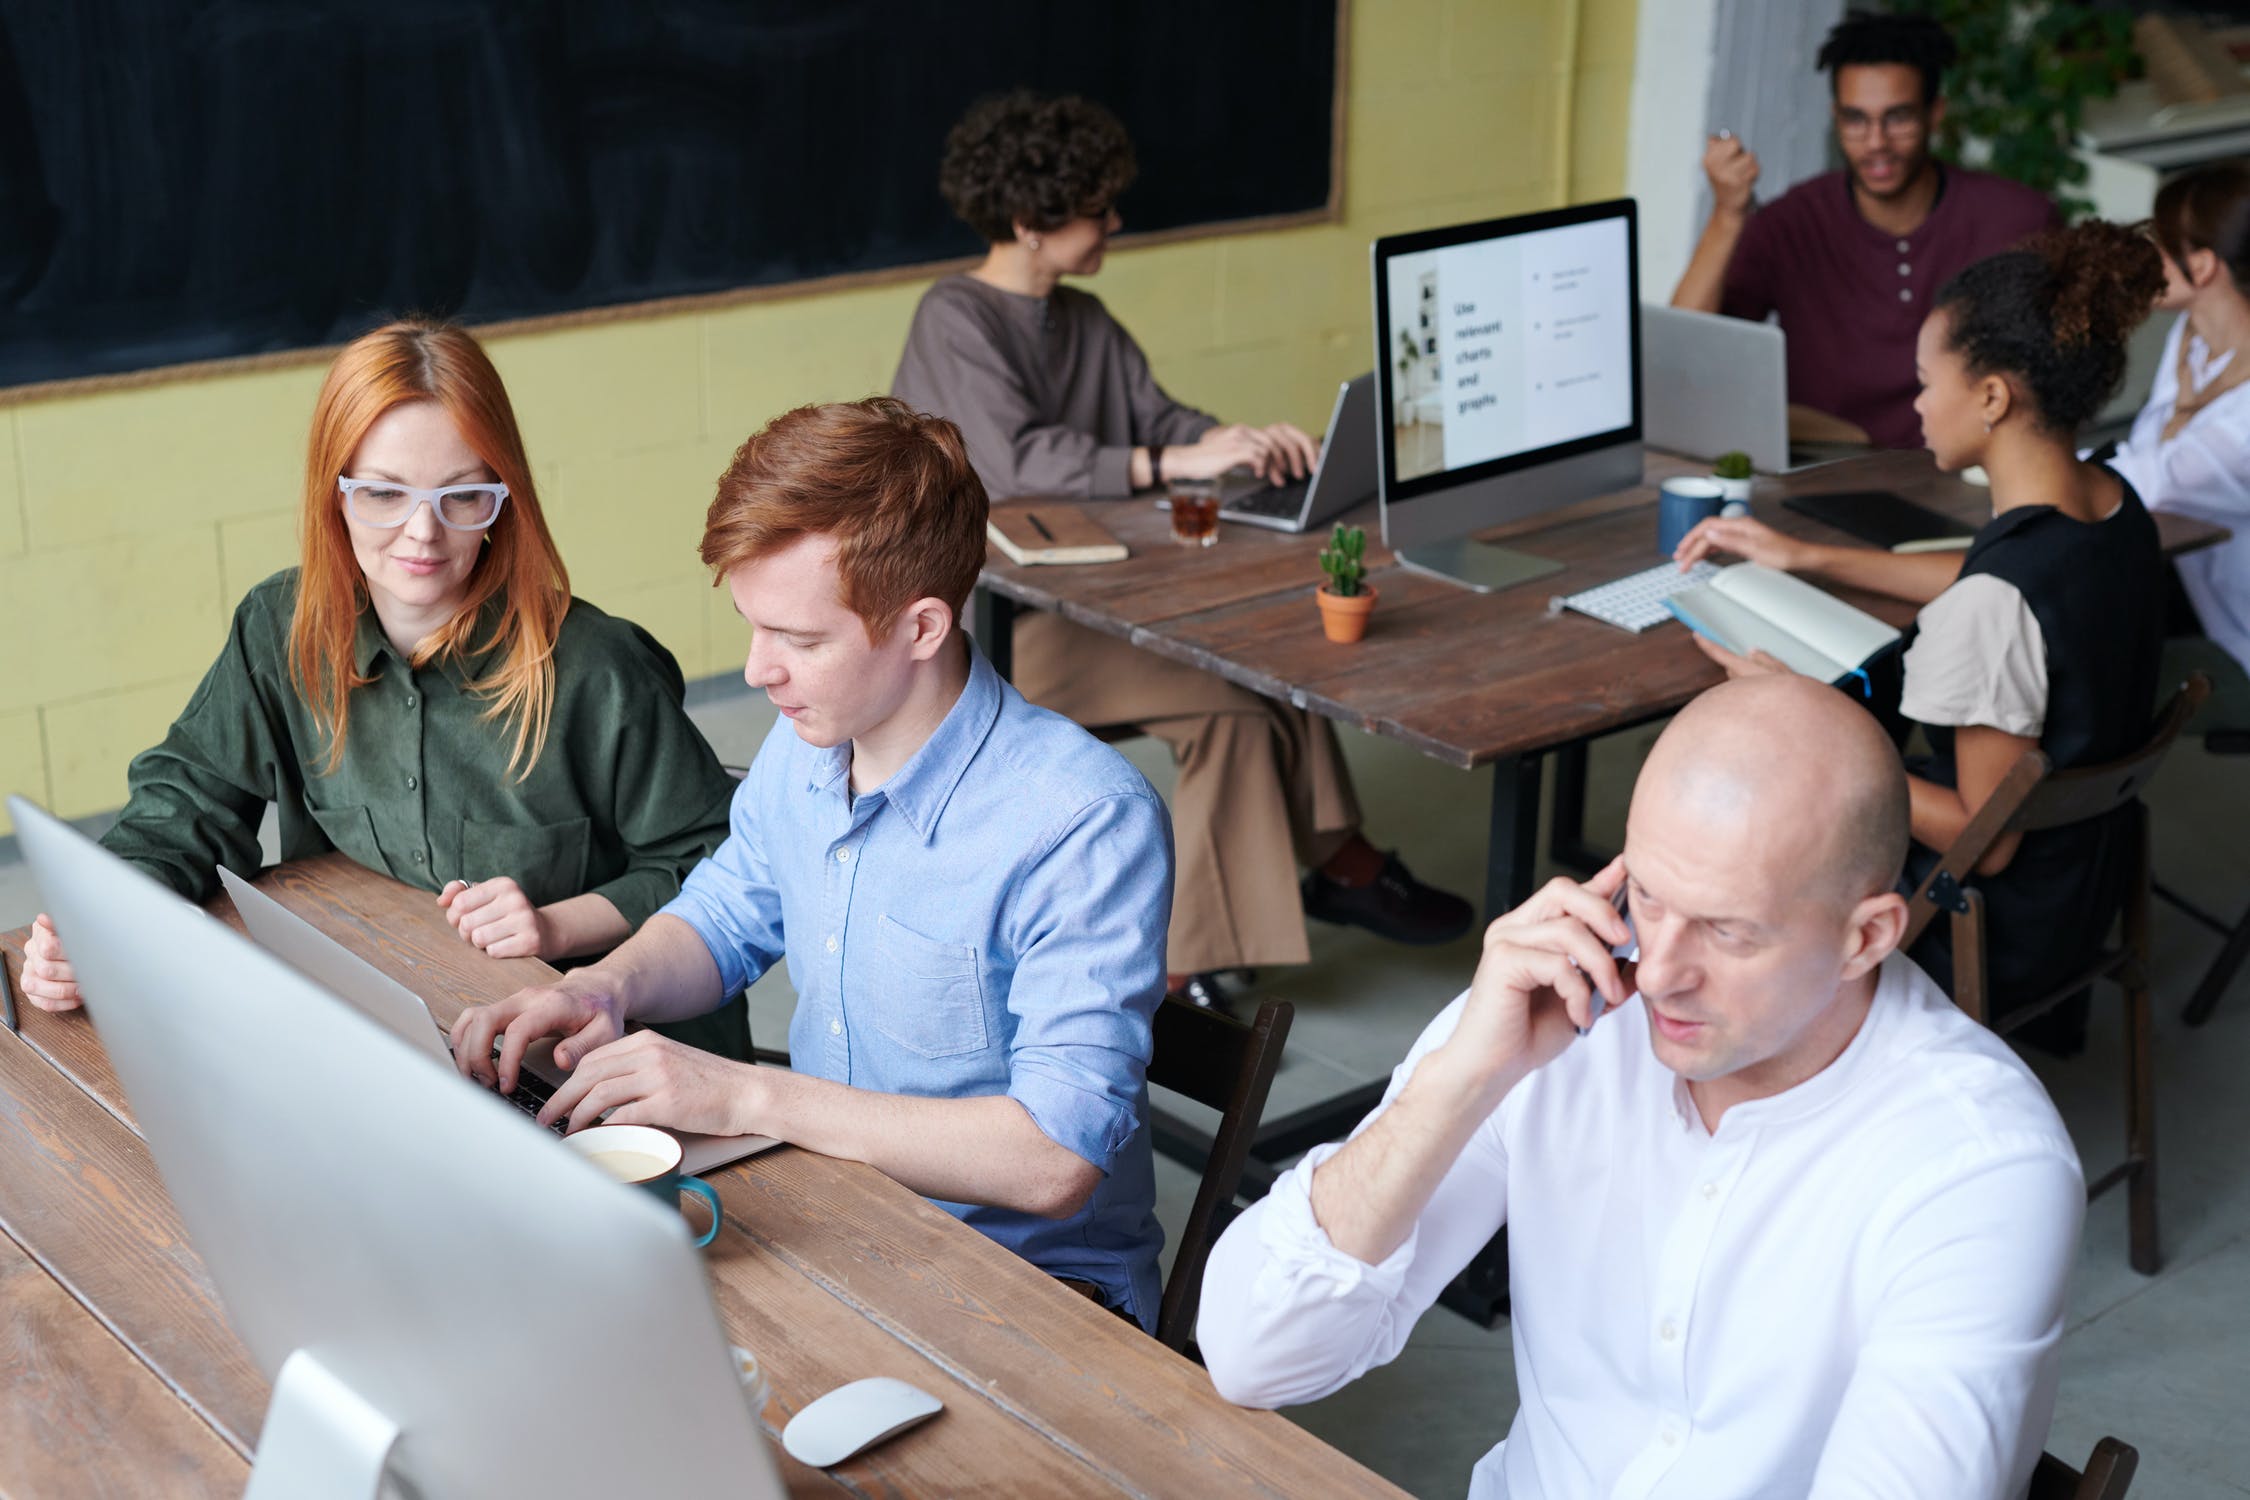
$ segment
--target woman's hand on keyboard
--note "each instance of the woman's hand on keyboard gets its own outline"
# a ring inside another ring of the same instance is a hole
[[[1812,545],[1786,535],[1749,517],[1715,517],[1700,522],[1682,539],[1674,554],[1683,571],[1715,552],[1727,553],[1764,566],[1787,571],[1800,571],[1809,565],[1816,550]]]

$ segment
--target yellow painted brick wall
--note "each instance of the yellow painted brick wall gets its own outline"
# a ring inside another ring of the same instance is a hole
[[[1621,193],[1638,0],[1354,0],[1348,59],[1343,223],[1116,252],[1093,285],[1145,346],[1161,379],[1179,398],[1236,419],[1321,424],[1337,380],[1366,366],[1369,342],[1367,243],[1376,235]],[[293,504],[319,368],[308,366],[0,408],[0,639],[10,646],[0,682],[0,784],[74,817],[118,806],[129,757],[158,738],[216,651],[232,607],[250,585],[295,558]],[[491,351],[511,390],[547,511],[581,595],[642,622],[675,652],[691,679],[738,668],[742,628],[694,557],[712,482],[741,438],[788,406],[885,390],[920,284],[904,284],[496,340]]]

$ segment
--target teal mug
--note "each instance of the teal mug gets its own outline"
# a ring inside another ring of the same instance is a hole
[[[683,1151],[680,1141],[666,1132],[649,1126],[598,1124],[565,1137],[563,1141],[613,1180],[642,1188],[675,1210],[682,1190],[701,1195],[710,1210],[711,1224],[694,1242],[699,1247],[710,1245],[720,1228],[721,1206],[717,1191],[702,1179],[680,1173]]]

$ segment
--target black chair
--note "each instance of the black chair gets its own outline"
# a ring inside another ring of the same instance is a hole
[[[2052,772],[2045,756],[2034,748],[2019,759],[1919,887],[1910,903],[1905,946],[1911,947],[1942,909],[1952,915],[1953,999],[1969,1016],[2005,1035],[2106,978],[2121,985],[2126,1002],[2125,1072],[2127,1160],[2088,1184],[2089,1199],[2124,1181],[2130,1193],[2130,1262],[2138,1272],[2153,1275],[2159,1267],[2149,915],[2151,888],[2147,818],[2137,799],[2179,734],[2209,692],[2209,680],[2195,673],[2174,696],[2142,749],[2107,765]],[[2139,816],[2137,844],[2125,898],[2120,939],[2047,994],[2031,997],[2005,996],[1997,1006],[1988,994],[1982,896],[1965,882],[2003,835],[2065,826],[2098,818],[2130,805]]]
[[[2223,938],[2221,949],[2203,975],[2182,1014],[2183,1022],[2192,1027],[2204,1024],[2246,960],[2250,960],[2250,908],[2231,925],[2159,882],[2155,892],[2178,910]],[[2217,755],[2250,755],[2250,732],[2239,730],[2214,730],[2202,736],[2206,752]]]
[[[2137,1467],[2137,1450],[2116,1438],[2106,1436],[2098,1441],[2082,1474],[2051,1454],[2043,1452],[2035,1469],[2026,1500],[2124,1500]]]
[[[1166,997],[1159,1005],[1154,1020],[1153,1057],[1146,1074],[1150,1084],[1170,1089],[1221,1113],[1196,1197],[1186,1222],[1179,1230],[1173,1268],[1163,1288],[1156,1337],[1173,1350],[1188,1352],[1204,1271],[1213,1242],[1239,1212],[1234,1201],[1294,1014],[1288,1001],[1264,1000],[1248,1023]]]

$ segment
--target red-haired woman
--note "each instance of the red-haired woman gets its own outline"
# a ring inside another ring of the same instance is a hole
[[[724,838],[733,783],[682,710],[683,680],[674,659],[640,628],[575,599],[540,509],[509,399],[483,348],[457,326],[405,320],[361,336],[336,358],[315,406],[300,524],[302,562],[254,587],[236,610],[224,649],[163,742],[132,761],[127,805],[102,843],[194,901],[211,897],[220,864],[248,876],[260,867],[259,826],[269,803],[277,809],[283,860],[337,849],[366,866],[432,891],[463,938],[494,955],[559,959],[607,951],[677,893],[683,874]],[[30,941],[23,990],[45,1009],[80,1003],[70,966],[44,915]]]

